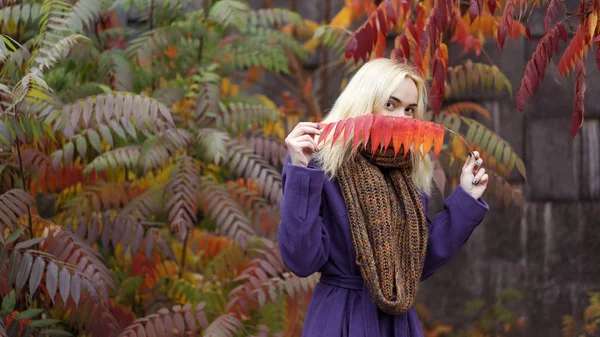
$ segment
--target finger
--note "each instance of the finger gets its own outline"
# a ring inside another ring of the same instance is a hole
[[[484,174],[481,178],[479,183],[480,185],[484,185],[485,186],[489,180],[489,176],[488,174]]]
[[[298,126],[289,134],[288,138],[295,138],[299,136],[301,136],[305,134],[314,135],[315,135],[323,133],[317,128],[313,126]]]
[[[469,154],[469,157],[463,167],[463,171],[468,172],[473,172],[474,167],[476,160],[471,156],[473,155]]]
[[[474,178],[473,180],[473,184],[476,185],[478,184],[485,173],[485,169],[483,168],[481,168],[477,173]]]
[[[312,135],[308,135],[306,134],[293,139],[293,142],[309,141],[310,142],[316,147],[317,146],[317,142],[315,140]]]
[[[307,149],[309,149],[313,151],[313,153],[317,149],[315,144],[313,142],[307,141],[300,141],[302,142],[297,142],[296,145],[303,151]]]
[[[473,172],[474,175],[478,173],[478,172],[482,166],[483,162],[483,159],[479,158],[480,159],[474,159]]]
[[[475,159],[479,159],[480,157],[480,155],[478,151],[473,151],[473,155]]]

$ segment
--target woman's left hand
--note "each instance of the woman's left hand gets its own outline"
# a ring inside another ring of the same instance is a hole
[[[463,167],[460,178],[460,184],[462,188],[470,194],[473,198],[478,199],[482,196],[487,186],[489,178],[488,174],[485,173],[485,169],[482,166],[483,161],[480,157],[478,152],[474,151],[472,155],[470,154]]]

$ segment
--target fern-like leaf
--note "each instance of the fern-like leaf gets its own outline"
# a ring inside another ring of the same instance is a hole
[[[280,116],[280,112],[264,105],[255,105],[240,103],[231,103],[226,107],[222,106],[222,117],[217,120],[217,127],[224,128],[234,133],[240,133],[246,131],[256,124],[262,126],[267,121],[275,121],[278,116]]]
[[[74,34],[63,38],[57,41],[50,47],[48,46],[40,51],[41,56],[36,60],[38,64],[37,65],[41,71],[51,67],[59,62],[61,59],[68,51],[71,48],[75,45],[82,42],[91,42],[90,39],[82,35]]]
[[[169,336],[173,334],[182,335],[190,333],[195,334],[198,328],[211,329],[212,323],[209,327],[204,310],[205,304],[203,301],[193,309],[189,303],[184,306],[176,305],[170,310],[165,308],[158,310],[158,312],[136,320],[129,326],[123,330],[119,336],[127,337],[150,336]]]
[[[93,169],[97,173],[103,172],[110,169],[115,170],[125,168],[132,170],[137,168],[142,146],[133,145],[115,149],[97,156],[94,160],[87,165],[83,173],[87,176]]]
[[[495,171],[507,176],[511,174],[515,167],[522,176],[527,179],[525,167],[522,159],[518,157],[510,145],[489,129],[480,123],[472,119],[455,115],[446,114],[440,117],[442,123],[447,127],[455,132],[462,133],[460,129],[463,124],[466,128],[465,137],[466,141],[482,153],[482,158],[488,163],[487,166],[491,168],[495,168]]]
[[[238,331],[243,328],[243,324],[234,314],[228,313],[230,314],[224,314],[216,318],[208,327],[204,332],[203,337],[234,337],[238,335]]]
[[[471,112],[474,112],[478,114],[488,120],[491,120],[491,116],[489,111],[484,108],[484,107],[477,103],[471,102],[460,102],[454,103],[449,105],[442,110],[442,114],[457,115],[464,116]]]
[[[65,25],[73,32],[81,33],[88,29],[90,29],[100,16],[105,13],[113,2],[112,0],[78,0],[73,6],[65,20]]]
[[[288,149],[282,141],[272,138],[266,136],[260,132],[255,132],[252,134],[244,137],[244,141],[251,150],[256,154],[265,158],[273,165],[277,167],[282,166],[288,153]]]
[[[233,239],[237,242],[244,248],[246,248],[249,235],[255,234],[251,222],[246,215],[244,210],[233,198],[227,189],[205,178],[202,180],[201,189],[199,195],[199,204],[204,214],[217,223],[221,232],[225,235]]]
[[[476,88],[494,89],[498,92],[502,92],[505,88],[512,95],[512,85],[506,76],[494,65],[489,65],[468,61],[464,64],[451,67],[448,67],[448,72],[449,84],[447,81],[445,93],[447,98],[453,96],[458,96],[463,92],[471,92]]]
[[[0,9],[0,21],[7,22],[11,20],[17,26],[30,24],[39,19],[40,11],[40,5],[33,3],[31,4],[27,3],[22,4],[16,4],[10,5]]]
[[[103,262],[100,254],[84,241],[76,235],[58,226],[51,224],[47,224],[48,233],[47,238],[40,245],[40,250],[56,256],[58,261],[62,261],[76,266],[75,270],[85,276],[81,281],[86,287],[91,296],[96,296],[98,293],[105,303],[108,303],[108,295],[110,291],[115,289],[115,282],[110,272]],[[53,284],[47,287],[52,290],[56,290],[56,286]],[[54,294],[50,291],[50,298],[54,301]],[[88,280],[94,280],[93,284]],[[50,282],[48,277],[46,282]]]
[[[169,157],[173,155],[178,150],[186,148],[191,143],[191,135],[186,129],[168,129],[158,135],[152,136],[145,141],[140,154],[139,163],[147,173],[150,168],[162,168],[167,164]]]
[[[130,42],[125,52],[128,57],[137,58],[142,65],[146,65],[151,60],[154,55],[161,53],[169,46],[173,45],[173,43],[178,41],[185,36],[185,31],[176,25],[169,26],[158,27],[150,31],[145,32],[139,37]]]
[[[558,70],[562,76],[567,76],[572,71],[587,52],[591,45],[590,41],[585,41],[587,33],[587,20],[578,27],[577,31],[569,43],[558,63]],[[555,43],[558,53],[558,39],[554,37],[552,41],[553,47]],[[538,47],[541,45],[541,40]]]
[[[33,206],[35,202],[33,198],[23,190],[19,189],[12,189],[0,195],[0,223],[9,227],[9,228],[13,229],[19,226],[19,220],[23,215],[27,214],[28,208]]]
[[[171,177],[169,182],[165,187],[166,197],[165,206],[169,213],[168,219],[171,230],[178,233],[182,239],[186,237],[188,231],[195,226],[197,222],[198,200],[198,196],[197,192],[201,187],[201,183],[198,168],[193,158],[186,156],[181,156],[178,161],[171,171]]]
[[[238,177],[248,178],[252,180],[258,179],[258,188],[262,190],[265,198],[274,204],[278,204],[282,198],[281,179],[281,174],[270,165],[263,157],[256,155],[244,145],[233,143],[229,150],[229,160],[228,165],[231,171],[235,173]]]
[[[216,166],[223,162],[228,158],[228,144],[230,143],[231,139],[230,135],[225,132],[210,128],[202,128],[196,134],[197,150],[206,161],[213,162]]]
[[[558,23],[554,28],[546,32],[538,44],[534,53],[532,54],[532,58],[528,61],[522,81],[519,90],[516,95],[516,100],[517,106],[522,112],[525,103],[529,101],[531,96],[537,91],[540,81],[543,81],[546,68],[554,54],[558,52],[559,44],[559,38],[563,39],[566,43],[568,36],[566,29],[562,23]],[[570,46],[563,56],[563,60],[568,50],[572,53],[577,44],[576,40],[580,39],[581,34],[578,32],[571,41]],[[561,71],[561,66],[559,61],[559,71]]]

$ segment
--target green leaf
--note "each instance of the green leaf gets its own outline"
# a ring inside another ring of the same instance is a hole
[[[20,123],[13,117],[9,117],[8,120],[9,125],[12,132],[17,138],[23,142],[26,142],[25,136],[21,127]]]
[[[63,155],[65,162],[67,165],[71,165],[72,163],[74,150],[74,146],[72,142],[68,142],[64,147],[64,155]]]
[[[16,303],[16,297],[15,290],[13,290],[7,295],[6,295],[2,301],[1,309],[0,312],[3,314],[7,314],[13,311]]]
[[[17,320],[25,319],[29,318],[30,319],[38,315],[44,311],[43,309],[35,308],[33,309],[26,310],[24,311],[19,313],[16,317]]]
[[[25,228],[23,227],[19,227],[13,232],[5,239],[5,245],[7,245],[15,241],[23,232]]]
[[[9,127],[4,121],[0,120],[0,141],[6,145],[11,146],[12,146],[13,140],[12,134]]]
[[[88,132],[88,138],[92,147],[99,153],[102,153],[101,142],[101,140],[99,135],[94,129],[90,129],[86,132]]]
[[[87,150],[87,143],[85,137],[79,136],[76,141],[77,150],[82,158],[85,158]]]
[[[49,336],[51,337],[56,336],[60,336],[58,337],[64,336],[68,337],[73,336],[72,334],[68,332],[63,330],[52,329],[48,329],[46,330],[42,330],[39,335],[42,336]]]
[[[43,319],[41,320],[36,320],[31,322],[30,325],[32,327],[44,327],[53,325],[61,321],[54,319]]]

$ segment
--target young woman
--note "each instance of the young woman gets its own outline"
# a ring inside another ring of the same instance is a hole
[[[328,140],[317,147],[317,140],[321,132],[315,123],[299,123],[285,140],[289,151],[282,173],[283,198],[281,203],[282,219],[279,226],[278,242],[283,261],[294,274],[303,278],[319,271],[321,279],[314,290],[303,328],[303,337],[351,337],[424,336],[413,303],[420,283],[449,261],[462,246],[489,209],[481,197],[489,180],[478,153],[469,154],[463,167],[459,184],[444,202],[444,210],[431,221],[426,215],[432,188],[433,163],[427,155],[423,160],[420,153],[411,148],[408,155],[394,157],[393,149],[383,152],[352,151],[351,146],[331,145]],[[381,58],[365,63],[353,77],[322,123],[327,123],[368,114],[382,114],[408,118],[422,118],[426,105],[426,90],[423,79],[409,66],[387,58]]]

